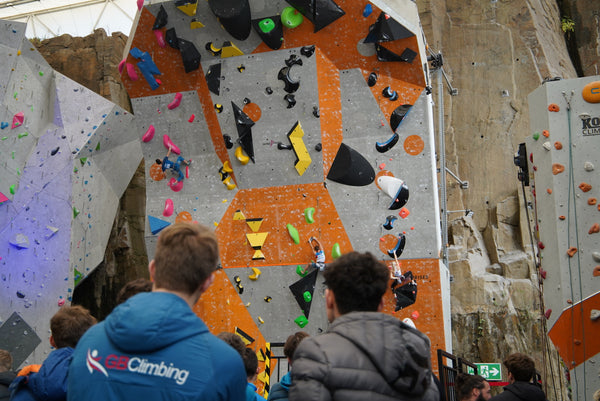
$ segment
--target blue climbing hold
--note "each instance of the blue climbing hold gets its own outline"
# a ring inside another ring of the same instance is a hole
[[[155,235],[171,224],[171,223],[166,221],[149,215],[148,218],[150,229],[153,235]]]
[[[371,14],[373,10],[371,4],[367,4],[364,9],[363,12],[363,17],[367,17]]]
[[[384,228],[387,230],[391,230],[393,227],[394,223],[397,219],[397,217],[393,215],[390,215],[386,217],[386,221],[383,225],[383,229]]]

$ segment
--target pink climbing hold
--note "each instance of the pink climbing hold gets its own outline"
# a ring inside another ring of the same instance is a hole
[[[174,206],[173,201],[172,199],[166,199],[165,202],[165,206],[163,212],[163,216],[168,217],[172,215],[174,210]]]
[[[179,155],[181,152],[179,148],[172,142],[169,136],[165,134],[164,136],[163,134],[163,142],[164,146],[168,149],[171,149],[171,151]]]
[[[119,75],[120,74],[122,74],[124,68],[126,63],[126,59],[122,59],[124,60],[121,60],[118,66]]]
[[[141,10],[143,6],[144,2],[144,0],[137,0],[137,6],[138,10]]]
[[[182,97],[181,93],[176,93],[174,100],[167,106],[169,110],[175,109],[176,108],[180,105]]]
[[[545,318],[548,319],[550,318],[552,311],[552,309],[547,309],[544,314]]]
[[[186,169],[185,176],[186,179],[189,179],[189,165],[186,165]]]
[[[155,133],[155,129],[153,125],[150,125],[148,129],[142,138],[142,141],[146,143],[153,139]]]
[[[163,31],[159,29],[158,29],[153,30],[153,31],[158,43],[161,48],[165,48],[166,46],[166,42],[165,40]]]
[[[193,113],[188,120],[188,122],[192,123],[194,121],[195,117],[195,116]]]
[[[180,192],[183,187],[183,181],[178,181],[174,178],[171,178],[171,179],[168,185],[174,192]]]
[[[379,167],[380,170],[384,170],[386,166],[386,165],[385,163],[381,163],[379,166]]]
[[[1,204],[9,200],[9,198],[5,196],[1,191],[0,194],[0,204]]]
[[[135,69],[134,65],[130,63],[126,63],[126,67],[129,78],[133,81],[137,81],[139,78],[139,77],[136,72]]]
[[[65,304],[65,300],[64,298],[60,298],[58,301],[58,306],[61,307]]]
[[[24,121],[24,114],[23,112],[19,112],[14,115],[13,118],[11,129],[13,129],[22,125]]]

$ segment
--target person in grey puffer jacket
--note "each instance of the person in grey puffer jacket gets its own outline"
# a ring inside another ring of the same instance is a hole
[[[423,334],[390,315],[380,313],[383,307],[383,296],[388,285],[389,272],[386,266],[378,261],[369,253],[350,252],[333,261],[324,272],[326,286],[325,297],[328,320],[331,324],[327,332],[321,335],[304,339],[297,348],[293,358],[292,381],[289,394],[290,401],[303,400],[383,401],[390,400],[412,400],[439,401],[439,392],[434,383],[431,368],[429,339]]]

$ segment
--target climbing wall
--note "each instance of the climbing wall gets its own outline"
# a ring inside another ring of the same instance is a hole
[[[296,271],[315,258],[308,241],[313,236],[323,244],[327,263],[350,250],[369,251],[389,265],[396,250],[404,270],[411,270],[419,285],[417,302],[395,314],[399,318],[413,317],[418,328],[430,336],[433,354],[437,348],[450,349],[448,304],[443,302],[448,290],[446,269],[439,262],[440,236],[430,96],[426,92],[426,56],[415,3],[411,1],[381,2],[388,14],[367,1],[318,1],[309,6],[318,8],[304,17],[289,4],[306,11],[303,2],[252,1],[229,8],[229,2],[161,2],[142,7],[131,40],[131,50],[122,64],[122,79],[129,93],[136,118],[143,122],[136,129],[146,161],[147,185],[147,210],[146,245],[151,258],[161,229],[178,221],[195,221],[214,227],[219,241],[221,266],[214,284],[194,308],[213,332],[241,330],[253,340],[251,347],[264,350],[265,342],[280,342],[302,327],[314,336],[327,329],[322,275],[314,271],[303,277]],[[391,291],[386,294],[386,313],[393,313],[395,304]],[[163,162],[166,155],[170,163],[180,158],[179,173]]]
[[[2,162],[0,176],[0,348],[10,350],[15,357],[15,367],[24,362],[41,363],[49,351],[49,319],[61,305],[70,302],[74,286],[102,261],[119,200],[142,157],[139,141],[134,128],[136,122],[133,116],[84,87],[54,71],[24,36],[26,24],[0,21],[0,153]]]
[[[543,280],[544,298],[549,335],[571,373],[573,396],[577,399],[591,399],[598,382],[598,372],[594,362],[600,352],[600,340],[597,334],[600,329],[600,266],[600,177],[598,170],[600,163],[600,76],[577,79],[548,82],[529,95],[531,134],[526,143],[528,166],[532,179],[537,217],[536,233],[541,260],[540,274]]]

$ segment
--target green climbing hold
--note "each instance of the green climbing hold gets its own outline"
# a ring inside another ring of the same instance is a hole
[[[19,134],[18,137],[20,139],[24,137],[27,137],[28,135],[28,133],[26,132]]]
[[[39,71],[39,75],[42,76],[44,75],[44,72],[43,71]]]
[[[10,193],[13,195],[15,194],[15,184],[12,184],[9,188]]]
[[[308,323],[308,322],[307,318],[303,315],[298,316],[294,321],[300,328],[304,328]]]
[[[341,255],[340,247],[339,243],[335,243],[332,248],[332,258],[335,259],[339,258]]]
[[[303,269],[301,265],[297,265],[296,272],[296,273],[302,277],[306,276],[307,272],[302,273]]]
[[[537,141],[539,139],[540,135],[540,133],[539,132],[535,132],[533,135],[533,139]]]
[[[97,151],[99,151],[101,148],[100,143],[99,141],[95,149]]]
[[[281,14],[281,20],[283,25],[291,29],[295,28],[300,25],[303,21],[303,15],[294,8],[290,6],[285,8],[284,9]]]
[[[314,222],[314,218],[315,208],[311,207],[304,209],[304,214],[306,222],[309,224],[315,223]]]
[[[76,218],[80,213],[80,211],[75,207],[73,207],[73,218]]]
[[[291,224],[287,224],[286,227],[290,236],[294,242],[295,244],[299,244],[300,242],[298,230],[292,225]]]
[[[76,287],[83,278],[83,275],[76,269],[74,269],[74,284]]]
[[[305,291],[303,294],[304,301],[308,303],[309,302],[311,302],[312,298],[312,296],[309,291]]]
[[[76,166],[74,166],[73,172],[76,173],[78,172],[78,170]]]
[[[87,160],[87,157],[82,157],[84,158],[80,158],[80,162],[82,166],[84,166]]]
[[[272,31],[275,27],[275,25],[274,21],[270,18],[266,18],[260,21],[259,21],[258,25],[262,32],[264,33],[268,33]]]

